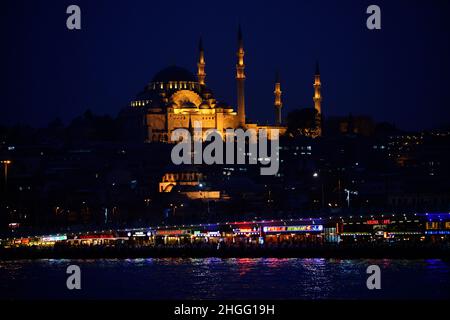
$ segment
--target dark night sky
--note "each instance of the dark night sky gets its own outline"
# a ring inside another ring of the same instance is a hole
[[[15,0],[2,2],[0,25],[1,31],[1,124],[21,123],[44,127],[51,120],[59,116],[66,123],[89,108],[96,113],[114,115],[149,82],[155,73],[166,66],[176,64],[195,72],[198,40],[202,35],[206,52],[207,82],[219,99],[235,105],[236,30],[238,22],[242,24],[246,54],[246,97],[248,118],[262,122],[273,120],[273,83],[275,70],[280,69],[285,113],[296,108],[312,106],[314,61],[320,60],[323,86],[323,111],[325,115],[368,114],[379,120],[394,122],[403,129],[423,129],[450,123],[450,36],[450,1],[349,1],[226,1],[109,1]],[[366,7],[377,3],[382,9],[382,31],[369,31],[366,27]],[[82,12],[82,31],[66,30],[66,7],[71,4],[80,5]]]

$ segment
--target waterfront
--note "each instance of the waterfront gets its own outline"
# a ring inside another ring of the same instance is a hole
[[[5,261],[0,261],[0,299],[7,299],[252,299],[425,299],[450,299],[450,263],[437,259],[421,260],[367,259],[302,259],[254,258],[232,259],[208,258],[196,259],[186,258],[151,258],[147,259],[122,259],[72,260],[64,259]],[[66,267],[72,264],[80,265],[82,273],[82,288],[79,292],[66,290]],[[366,268],[373,264],[379,265],[382,273],[382,289],[370,291],[366,287]]]

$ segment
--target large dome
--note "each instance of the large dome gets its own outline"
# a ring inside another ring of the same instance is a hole
[[[193,82],[197,82],[197,80],[195,76],[189,71],[188,70],[181,67],[175,66],[170,66],[158,72],[154,77],[152,81],[153,82],[162,82],[166,83],[171,81],[175,82],[182,81]]]

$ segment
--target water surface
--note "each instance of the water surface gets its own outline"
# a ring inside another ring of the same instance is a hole
[[[232,259],[206,258],[196,259],[151,258],[141,259],[69,260],[64,259],[7,261],[0,261],[0,298],[5,299],[172,299],[450,299],[450,263],[439,260],[395,260],[353,259],[349,260],[329,259],[307,259],[293,258],[289,259],[267,258]],[[82,289],[70,291],[66,287],[66,267],[72,264],[80,265],[82,275]],[[368,290],[366,286],[366,268],[373,263],[379,265],[382,273],[382,290]]]

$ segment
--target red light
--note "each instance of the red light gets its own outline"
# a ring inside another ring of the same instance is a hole
[[[110,234],[101,234],[97,235],[82,235],[77,238],[81,239],[103,239],[114,238],[114,236]]]
[[[369,225],[381,225],[390,224],[390,220],[389,219],[386,219],[382,220],[368,220],[365,222]]]

